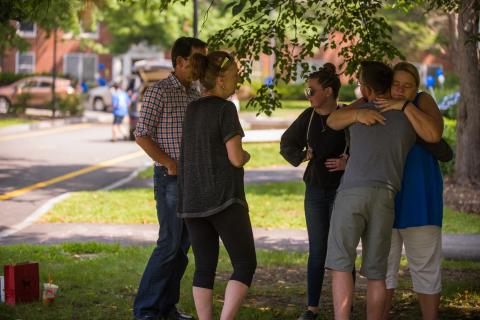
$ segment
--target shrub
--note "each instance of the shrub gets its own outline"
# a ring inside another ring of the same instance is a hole
[[[456,120],[448,119],[444,118],[444,124],[445,122],[443,137],[449,144],[455,152],[456,144]],[[440,162],[440,168],[444,176],[445,175],[450,175],[454,173],[455,160],[455,156],[452,161],[444,163],[445,162]]]
[[[304,90],[307,85],[303,82],[299,83],[290,83],[292,84],[279,83],[276,88],[282,100],[305,100]],[[356,100],[356,97],[354,91],[357,85],[353,84],[343,84],[339,92],[339,101],[346,102],[350,102]],[[263,84],[259,81],[252,81],[250,87],[251,89],[250,93],[255,95],[257,91]],[[241,99],[249,98],[242,95]]]
[[[8,85],[18,80],[28,77],[33,76],[33,74],[18,74],[10,72],[1,72],[0,75],[0,86],[3,86]]]
[[[281,84],[277,86],[277,90],[279,94],[281,99],[288,100],[301,100],[305,98],[304,92],[305,86],[303,82],[301,83]]]
[[[356,95],[355,94],[356,84],[351,84],[347,83],[349,84],[343,84],[340,89],[339,94],[339,101],[344,102],[351,102],[357,99]]]
[[[451,119],[456,119],[457,115],[457,105],[459,104],[456,104],[450,107],[446,110],[443,111],[443,115],[448,118]]]
[[[84,110],[81,104],[80,98],[79,95],[69,95],[63,98],[59,98],[57,101],[57,106],[58,110],[62,116],[78,116],[83,114]]]
[[[24,114],[26,109],[28,106],[28,102],[31,97],[31,94],[27,93],[22,93],[17,96],[17,102],[11,105],[8,111],[8,112],[13,114],[15,115]]]

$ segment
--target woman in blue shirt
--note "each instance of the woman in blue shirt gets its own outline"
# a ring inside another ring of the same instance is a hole
[[[387,319],[397,281],[402,248],[404,245],[414,289],[418,296],[422,313],[424,319],[437,319],[440,299],[441,285],[441,231],[443,211],[443,180],[437,160],[430,151],[441,150],[446,151],[447,156],[444,160],[451,160],[451,150],[442,139],[438,144],[415,144],[408,154],[405,166],[401,191],[396,195],[395,216],[386,282],[387,290],[387,303],[383,319]],[[391,91],[393,100],[377,102],[385,110],[396,109],[403,110],[417,132],[423,131],[423,136],[429,137],[429,142],[439,141],[443,132],[443,118],[435,102],[431,96],[423,92],[418,93],[420,79],[418,71],[414,65],[406,62],[400,62],[394,68],[394,79]]]

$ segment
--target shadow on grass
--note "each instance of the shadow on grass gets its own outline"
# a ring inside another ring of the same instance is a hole
[[[126,246],[94,243],[53,245],[51,246],[19,245],[0,247],[0,264],[13,263],[28,260],[40,262],[40,278],[43,283],[51,276],[54,283],[60,286],[58,298],[52,306],[46,306],[40,303],[12,306],[0,305],[0,319],[5,320],[21,319],[27,320],[68,319],[132,319],[132,304],[143,269],[153,247]],[[237,319],[241,320],[260,319],[294,319],[303,311],[306,293],[306,254],[299,253],[258,250],[258,267],[252,287]],[[441,306],[440,319],[477,319],[480,311],[479,299],[480,289],[480,263],[447,262],[444,266],[444,289]],[[411,290],[408,268],[403,267],[400,276],[400,285],[392,312],[392,319],[420,319],[420,314],[415,295]],[[224,249],[221,250],[214,294],[215,311],[218,317],[223,301],[223,291],[230,276],[231,270],[229,259]],[[180,307],[191,314],[195,312],[191,292],[191,285],[194,268],[192,255],[190,253],[190,264],[182,282],[181,301]],[[357,279],[354,311],[356,319],[365,319],[365,311],[366,280],[358,275]],[[322,319],[332,319],[331,277],[327,271],[321,298]]]

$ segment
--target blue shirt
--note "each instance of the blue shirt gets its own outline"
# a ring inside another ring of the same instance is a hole
[[[112,93],[112,98],[113,114],[116,116],[126,116],[128,112],[128,107],[130,103],[130,99],[125,91],[121,90],[117,90]]]
[[[401,191],[396,195],[395,204],[395,218],[393,227],[401,229],[403,228],[433,225],[442,226],[443,210],[443,180],[438,163],[430,153],[416,143],[412,148],[407,156],[403,177]],[[418,93],[413,103],[418,107],[418,99],[421,93]]]

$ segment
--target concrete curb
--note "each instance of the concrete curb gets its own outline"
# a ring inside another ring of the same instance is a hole
[[[0,129],[0,135],[3,135],[23,132],[54,128],[72,124],[87,123],[102,123],[111,124],[112,120],[112,116],[111,113],[96,111],[86,110],[84,116],[48,120],[44,120],[29,124],[25,124],[15,125]],[[288,120],[273,118],[266,119],[264,118],[260,119],[242,118],[241,116],[240,120],[245,130],[246,136],[244,142],[262,142],[279,141],[281,136],[283,133],[293,120]]]

